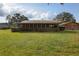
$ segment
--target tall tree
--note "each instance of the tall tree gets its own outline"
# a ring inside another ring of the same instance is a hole
[[[21,15],[20,18],[20,22],[25,20],[29,20],[27,19],[29,18],[23,15]]]
[[[6,18],[7,19],[10,26],[13,26],[14,23],[16,25],[20,22],[26,20],[28,20],[28,17],[25,16],[20,14],[21,13],[16,13],[12,15],[7,15]]]
[[[8,19],[8,24],[11,25],[12,21],[12,19],[11,15],[7,15],[6,18],[7,21]]]
[[[14,16],[15,17],[17,22],[21,22],[22,21],[27,20],[29,19],[25,16],[20,14],[21,13],[18,13],[14,14]]]
[[[72,14],[68,12],[63,12],[59,14],[53,19],[59,21],[60,21],[64,22],[62,21],[67,22],[76,22],[76,20],[73,15],[74,14]]]

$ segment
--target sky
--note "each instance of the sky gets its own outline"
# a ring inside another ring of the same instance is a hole
[[[48,3],[0,3],[0,23],[7,22],[6,17],[6,16],[10,14],[11,15],[15,13],[20,13],[28,17],[30,21],[31,20],[43,20],[41,19],[48,20],[53,20],[54,17],[58,14],[62,12],[70,12],[72,15],[73,13],[73,15],[78,23],[79,21],[79,4],[77,3],[64,3],[64,5],[62,5],[58,3],[50,3],[48,6]]]

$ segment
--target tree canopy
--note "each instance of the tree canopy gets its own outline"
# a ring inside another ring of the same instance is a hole
[[[14,25],[12,24],[17,24],[22,21],[27,20],[28,20],[28,17],[25,16],[20,14],[21,13],[16,13],[12,15],[7,15],[6,18],[7,19],[10,26]]]
[[[63,12],[59,14],[53,19],[59,21],[60,21],[64,22],[62,21],[67,22],[76,22],[76,20],[73,15],[74,14],[72,14],[68,12]]]
[[[25,16],[20,14],[21,13],[16,13],[12,15],[7,15],[6,18],[7,19],[9,23],[18,22],[25,21],[23,20],[28,20],[28,17]]]

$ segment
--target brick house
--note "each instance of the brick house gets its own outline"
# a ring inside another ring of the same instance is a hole
[[[17,28],[12,28],[12,31],[19,31],[17,30],[22,31],[44,31],[42,32],[47,31],[60,31],[64,30],[65,27],[65,30],[79,30],[79,23],[67,22],[56,21],[50,20],[26,20],[19,23],[19,28],[15,29]]]
[[[79,30],[79,23],[67,22],[61,24],[64,25],[66,31],[67,30]]]

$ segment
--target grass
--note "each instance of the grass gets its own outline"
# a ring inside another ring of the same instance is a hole
[[[71,31],[57,32],[24,32],[26,33],[22,32],[12,32],[9,30],[0,30],[0,55],[3,56],[61,56],[59,55],[64,56],[79,56],[79,30]]]

